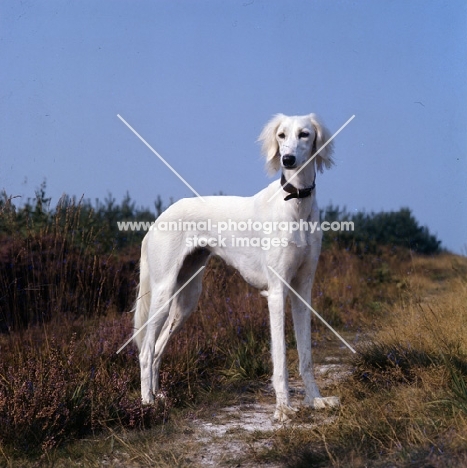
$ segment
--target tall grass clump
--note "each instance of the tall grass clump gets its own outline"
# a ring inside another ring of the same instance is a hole
[[[132,261],[122,262],[119,258],[124,252],[117,252],[108,242],[96,220],[95,212],[78,201],[63,196],[54,210],[47,209],[45,195],[41,194],[37,199],[34,209],[29,205],[20,209],[4,203],[1,220],[2,228],[0,235],[0,332],[18,330],[32,324],[38,324],[66,314],[89,317],[103,315],[114,310],[128,310],[131,302],[129,296],[135,285],[134,273],[137,262],[137,247],[133,251]]]

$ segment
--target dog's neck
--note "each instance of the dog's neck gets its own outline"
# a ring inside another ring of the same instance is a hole
[[[315,182],[316,178],[316,172],[314,172],[312,184],[308,185],[300,178],[301,173],[293,179],[293,183],[289,182],[284,172],[282,172],[281,181],[281,185],[284,191],[289,194],[283,200],[287,201],[294,198],[300,199],[310,197],[315,188],[316,184]]]

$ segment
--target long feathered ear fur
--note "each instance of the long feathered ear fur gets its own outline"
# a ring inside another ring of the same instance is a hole
[[[333,149],[333,141],[330,141],[319,153],[315,158],[317,171],[318,170],[322,173],[324,168],[328,169],[335,163],[332,157]],[[315,114],[310,114],[309,117],[311,122],[315,129],[316,133],[316,151],[319,151],[322,146],[328,141],[331,136],[330,132],[323,125]]]
[[[284,114],[276,114],[266,125],[257,140],[262,143],[262,152],[266,159],[266,170],[269,175],[274,175],[280,168],[280,160],[279,147],[276,138],[276,131],[284,117]]]

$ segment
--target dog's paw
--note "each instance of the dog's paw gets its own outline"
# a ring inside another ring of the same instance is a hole
[[[276,408],[274,415],[274,419],[276,422],[285,423],[289,421],[294,417],[297,410],[292,407],[288,405],[281,405]]]
[[[154,400],[155,401],[153,396],[148,397],[142,398],[142,405],[145,406],[149,406],[154,404]]]
[[[324,409],[329,407],[330,408],[335,408],[340,406],[340,401],[338,397],[332,396],[330,397],[316,397],[311,400],[305,400],[305,404],[315,409]]]

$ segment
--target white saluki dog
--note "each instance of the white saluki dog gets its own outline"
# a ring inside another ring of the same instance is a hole
[[[151,404],[159,390],[159,370],[161,358],[171,334],[176,331],[196,308],[202,285],[202,274],[185,283],[206,263],[211,255],[217,255],[236,268],[247,282],[263,291],[268,300],[272,345],[273,374],[272,381],[276,396],[275,420],[284,421],[296,411],[290,407],[284,326],[286,300],[289,290],[279,276],[297,292],[307,303],[311,303],[311,290],[321,248],[321,231],[306,228],[319,223],[319,213],[316,200],[315,181],[316,172],[333,165],[331,141],[326,145],[330,135],[314,114],[292,117],[278,114],[266,125],[259,137],[266,160],[266,168],[271,175],[282,169],[282,177],[252,197],[217,196],[183,199],[175,203],[159,216],[152,229],[143,239],[140,266],[140,283],[134,318],[136,333],[135,340],[140,351],[141,386],[143,404]],[[339,405],[338,397],[321,397],[313,374],[311,344],[311,312],[295,295],[291,295],[292,312],[300,363],[299,368],[306,390],[305,404],[317,408]]]

